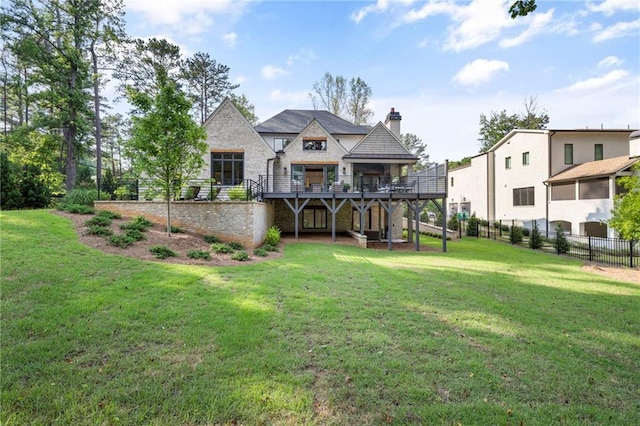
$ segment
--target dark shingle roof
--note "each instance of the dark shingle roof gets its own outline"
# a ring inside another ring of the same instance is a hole
[[[285,110],[280,113],[255,127],[255,130],[260,133],[299,134],[314,118],[331,134],[341,134],[345,135],[349,134],[364,135],[371,131],[371,126],[355,125],[327,111],[321,110]]]

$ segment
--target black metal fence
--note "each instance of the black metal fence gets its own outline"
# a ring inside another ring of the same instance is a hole
[[[515,221],[500,221],[492,222],[481,220],[466,219],[459,222],[458,234],[460,238],[487,238],[524,247],[540,249],[546,252],[566,255],[586,261],[619,266],[636,267],[640,266],[640,242],[614,238],[608,238],[576,235],[564,233],[560,236],[554,231],[546,233],[539,231],[538,237],[534,234],[535,220],[533,228],[526,228],[515,225]],[[539,237],[539,247],[533,247],[538,244],[532,244],[531,240]]]

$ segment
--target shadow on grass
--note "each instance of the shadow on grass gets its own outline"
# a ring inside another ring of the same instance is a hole
[[[75,235],[64,218],[28,212],[26,217],[49,224],[38,232],[26,231],[18,221],[3,223],[3,235],[23,235],[10,247],[3,247],[3,259],[11,259],[3,285],[2,424],[43,423],[212,423],[379,424],[387,422],[441,424],[566,423],[637,424],[638,342],[640,318],[637,288],[624,288],[628,295],[593,293],[599,287],[616,285],[606,279],[586,280],[577,262],[546,259],[544,255],[508,252],[482,244],[457,245],[450,253],[377,252],[326,244],[298,244],[287,246],[283,258],[240,267],[218,268],[161,265],[101,254],[74,243]],[[56,232],[41,234],[47,227],[57,228]]]

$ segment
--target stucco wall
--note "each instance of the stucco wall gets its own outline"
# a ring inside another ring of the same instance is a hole
[[[488,219],[488,185],[487,154],[483,154],[472,158],[469,166],[462,167],[449,171],[448,176],[449,180],[447,205],[446,209],[449,213],[451,204],[458,204],[458,212],[460,202],[466,202],[470,203],[470,213],[475,213],[478,218]],[[453,178],[453,186],[451,181]]]
[[[273,205],[259,202],[231,202],[180,201],[171,203],[171,223],[188,231],[205,235],[215,235],[226,241],[237,241],[248,247],[255,247],[260,245],[264,240],[267,230],[274,222],[274,212]],[[140,215],[155,223],[166,225],[166,203],[153,201],[95,201],[96,210],[107,210],[119,213],[125,217],[134,217]]]
[[[628,156],[630,150],[629,137],[631,130],[627,132],[615,132],[599,131],[583,132],[557,133],[552,136],[551,149],[551,176],[555,175],[575,164],[579,164],[596,160],[594,159],[594,144],[603,144],[603,158],[613,158],[621,156]],[[573,144],[573,165],[564,165],[564,144]]]

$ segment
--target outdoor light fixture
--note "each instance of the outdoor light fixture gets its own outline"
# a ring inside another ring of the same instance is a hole
[[[287,175],[287,167],[284,167],[284,175]]]
[[[343,167],[342,171],[344,172],[341,174],[346,175],[346,167]]]

